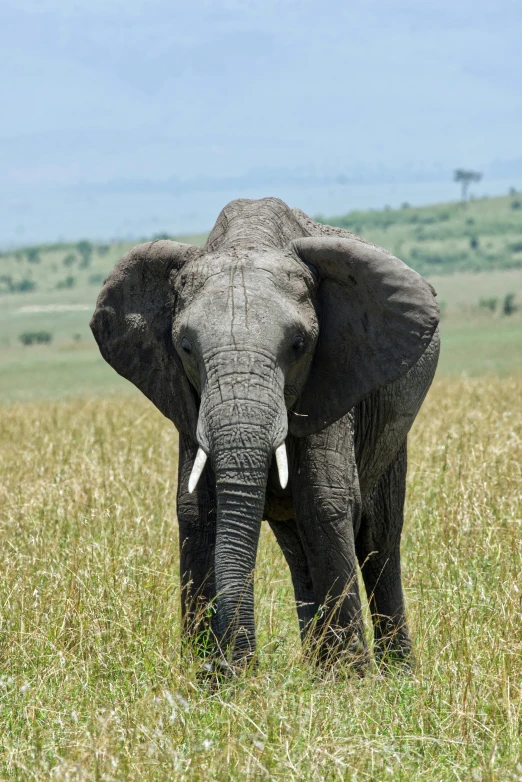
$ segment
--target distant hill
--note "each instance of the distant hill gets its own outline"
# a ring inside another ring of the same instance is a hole
[[[522,195],[514,193],[509,196],[479,199],[465,203],[449,203],[415,208],[404,204],[402,208],[351,212],[340,216],[315,218],[324,223],[342,227],[386,248],[413,268],[426,276],[456,273],[522,268]]]
[[[104,279],[120,257],[139,241],[124,241],[105,244],[90,242],[85,239],[75,243],[63,243],[34,245],[0,253],[0,296],[11,294],[27,293],[52,294],[54,302],[57,293],[66,292],[68,301],[92,299],[92,290],[99,290]],[[171,237],[164,234],[151,238],[174,238],[200,246],[204,244],[207,235],[194,235],[179,237]],[[147,242],[151,237],[142,239]]]
[[[420,207],[411,207],[405,203],[401,209],[354,211],[334,217],[315,217],[321,222],[345,228],[388,249],[425,276],[467,271],[472,272],[522,268],[522,195],[515,193],[509,196],[473,200],[464,205],[457,202]],[[44,293],[65,290],[70,294],[89,287],[99,287],[104,277],[123,253],[136,242],[119,242],[108,244],[95,244],[85,240],[79,242],[26,247],[0,253],[0,294],[37,292]],[[207,238],[205,234],[172,237],[201,246]]]

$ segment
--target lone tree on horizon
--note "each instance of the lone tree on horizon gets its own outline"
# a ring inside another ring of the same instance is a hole
[[[461,184],[462,189],[461,200],[462,202],[466,202],[469,185],[473,182],[479,182],[482,178],[482,173],[470,170],[462,169],[456,169],[454,172],[454,181]]]

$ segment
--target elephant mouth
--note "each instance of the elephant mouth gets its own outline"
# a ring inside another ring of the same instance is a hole
[[[188,489],[189,493],[193,493],[196,488],[207,461],[208,455],[203,448],[199,446],[188,483]],[[275,455],[278,472],[281,488],[285,489],[288,483],[289,469],[285,441],[275,449]]]

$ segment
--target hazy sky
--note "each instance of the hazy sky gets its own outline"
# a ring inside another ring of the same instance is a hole
[[[0,179],[3,191],[13,193],[8,205],[24,203],[34,210],[37,190],[83,188],[94,194],[108,184],[144,180],[218,178],[292,169],[324,175],[380,169],[449,169],[459,165],[485,168],[495,161],[522,160],[522,17],[519,0],[422,0],[247,0],[189,0],[185,3],[151,0],[1,0],[2,55],[0,145]]]

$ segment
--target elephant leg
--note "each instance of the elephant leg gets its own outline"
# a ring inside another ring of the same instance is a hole
[[[269,519],[270,526],[284,555],[290,570],[294,591],[301,638],[304,643],[309,630],[316,615],[318,607],[315,598],[312,580],[306,557],[299,536],[295,519],[280,521]]]
[[[203,651],[213,645],[212,626],[212,604],[215,598],[215,587],[214,564],[216,536],[216,501],[213,476],[209,465],[206,466],[195,491],[190,495],[188,491],[188,482],[198,447],[187,437],[180,434],[179,447],[177,510],[179,529],[182,625],[183,641],[195,643],[199,650]]]
[[[385,663],[389,661],[407,661],[411,654],[411,642],[406,621],[404,598],[401,581],[400,540],[403,523],[407,462],[407,450],[405,441],[394,461],[380,478],[375,488],[363,504],[361,526],[356,542],[356,549],[367,593],[374,626],[375,650],[377,659]]]
[[[292,439],[292,486],[298,531],[310,570],[315,596],[319,607],[318,618],[312,629],[312,640],[321,660],[341,657],[361,671],[368,664],[368,654],[363,626],[357,576],[357,563],[354,542],[354,529],[358,524],[360,513],[360,496],[353,444],[353,417],[349,414],[323,431],[305,438]]]

